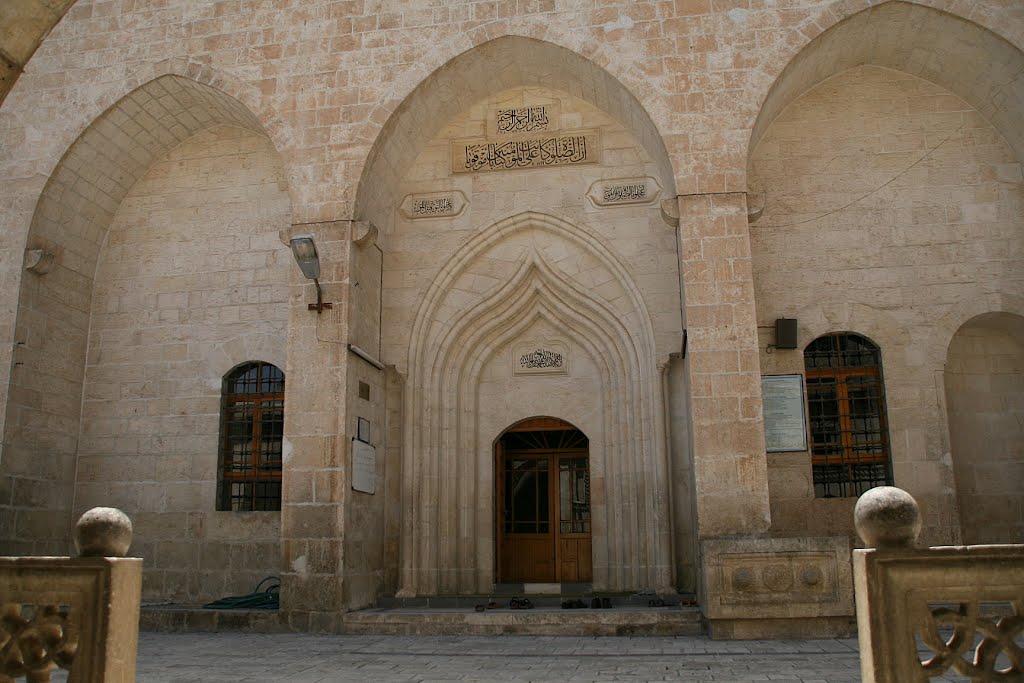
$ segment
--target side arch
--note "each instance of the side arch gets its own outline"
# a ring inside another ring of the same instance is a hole
[[[949,343],[943,375],[951,455],[963,542],[969,544],[1018,542],[1024,530],[1024,494],[1020,486],[1024,472],[1024,316],[1002,312],[978,314],[960,326]]]
[[[747,151],[750,158],[768,127],[783,109],[816,84],[837,73],[862,64],[874,64],[911,74],[946,88],[973,106],[1005,137],[1019,159],[1024,159],[1024,133],[1018,124],[1024,114],[1024,52],[994,30],[952,13],[905,0],[889,0],[855,13],[847,2],[836,3],[806,30],[817,35],[782,65],[782,56],[770,71],[778,74],[764,98],[753,125]],[[818,26],[831,21],[836,22],[823,31]]]
[[[106,411],[110,404],[131,399],[119,394],[85,395],[91,385],[85,368],[118,364],[115,338],[126,340],[121,358],[133,358],[137,376],[147,360],[131,354],[159,335],[154,324],[139,322],[149,314],[149,322],[159,319],[157,300],[174,290],[181,306],[198,305],[200,285],[185,282],[198,267],[200,249],[176,253],[170,233],[187,242],[189,219],[176,221],[181,230],[153,231],[149,217],[160,215],[159,207],[130,192],[141,183],[159,183],[163,175],[146,177],[155,166],[170,164],[175,149],[190,149],[190,142],[211,151],[220,139],[254,140],[253,153],[268,161],[262,181],[273,193],[274,209],[263,211],[269,223],[291,213],[280,168],[280,157],[257,115],[240,101],[213,86],[176,74],[167,74],[146,82],[120,99],[95,120],[67,150],[42,189],[25,240],[30,254],[11,299],[16,299],[15,338],[21,341],[5,405],[4,446],[5,474],[22,485],[38,488],[39,510],[25,510],[25,518],[45,514],[61,520],[33,526],[55,536],[46,542],[61,542],[73,504],[87,500],[98,487],[79,486],[78,464],[84,452],[103,455],[98,436],[106,430],[116,433],[127,429]],[[238,341],[225,336],[211,347],[210,365],[196,364],[193,368],[209,371],[222,353],[225,367],[231,367],[230,359],[248,356],[236,346],[266,346],[256,340]],[[147,228],[117,233],[133,237],[109,245],[109,235],[119,216]],[[189,166],[164,167],[162,174],[189,173]],[[166,202],[172,191],[153,194],[152,202]],[[169,288],[157,283],[157,279],[182,280]],[[54,396],[42,404],[32,396]],[[45,452],[46,467],[35,466]]]

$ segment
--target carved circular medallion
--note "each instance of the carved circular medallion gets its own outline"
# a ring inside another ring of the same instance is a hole
[[[823,573],[821,569],[814,565],[807,565],[801,570],[800,577],[801,582],[808,586],[815,586],[821,583],[823,579]]]
[[[742,567],[733,571],[732,578],[732,582],[734,589],[741,591],[750,590],[753,586],[755,582],[755,577],[754,573],[750,568]]]
[[[790,568],[784,564],[774,564],[766,566],[762,571],[762,580],[766,587],[773,591],[779,592],[784,591],[790,588],[793,582],[793,577]]]

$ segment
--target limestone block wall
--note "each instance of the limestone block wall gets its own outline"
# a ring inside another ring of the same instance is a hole
[[[129,513],[135,525],[133,554],[145,558],[144,593],[147,597],[195,603],[251,591],[261,578],[279,573],[280,513],[215,511],[222,377],[240,363],[259,360],[285,368],[288,268],[294,267],[290,252],[280,242],[278,231],[288,224],[288,198],[283,189],[280,164],[267,138],[237,127],[221,126],[196,134],[154,165],[130,191],[117,212],[99,256],[90,322],[74,504],[77,511],[100,505],[113,505]]]
[[[999,133],[967,103],[932,83],[884,68],[864,66],[846,71],[818,85],[786,109],[771,126],[750,159],[750,188],[764,194],[765,212],[750,228],[761,348],[773,342],[772,322],[781,316],[800,319],[799,347],[828,332],[852,331],[866,336],[881,346],[895,484],[910,490],[923,506],[926,543],[949,543],[960,539],[954,470],[943,396],[941,376],[952,332],[976,314],[1015,309],[1024,289],[1023,211],[1021,165]],[[785,533],[850,533],[852,500],[814,500],[807,453],[768,454],[774,531]],[[781,350],[771,354],[761,351],[761,370],[766,374],[803,373],[802,352]]]

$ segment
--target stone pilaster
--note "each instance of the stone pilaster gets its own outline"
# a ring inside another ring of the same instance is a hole
[[[285,444],[282,503],[282,584],[281,607],[295,627],[312,630],[332,630],[343,607],[343,573],[344,506],[349,490],[346,473],[349,440],[346,435],[347,313],[351,225],[349,220],[323,223],[295,225],[281,235],[285,244],[293,235],[312,234],[320,260],[323,301],[332,305],[319,314],[307,306],[317,301],[315,284],[304,277],[296,264],[291,268],[289,306],[289,339],[286,374]]]
[[[743,193],[680,195],[679,243],[688,347],[687,356],[691,392],[693,464],[697,505],[697,533],[700,538],[765,532],[769,527],[770,519],[761,399],[759,361],[746,199]]]

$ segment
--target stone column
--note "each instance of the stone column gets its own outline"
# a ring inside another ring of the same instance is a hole
[[[679,250],[683,286],[685,322],[688,337],[687,354],[692,412],[692,444],[698,536],[702,539],[726,535],[756,534],[768,530],[770,519],[761,398],[759,358],[745,193],[680,195]]]
[[[320,261],[323,301],[332,305],[319,314],[308,306],[318,301],[314,282],[305,278],[296,264],[291,264],[285,404],[283,481],[281,532],[282,539],[281,598],[282,618],[298,630],[335,631],[343,606],[343,567],[344,505],[348,490],[346,473],[348,440],[346,436],[347,314],[351,221],[340,221],[292,226],[281,234],[285,244],[295,235],[312,233]]]

